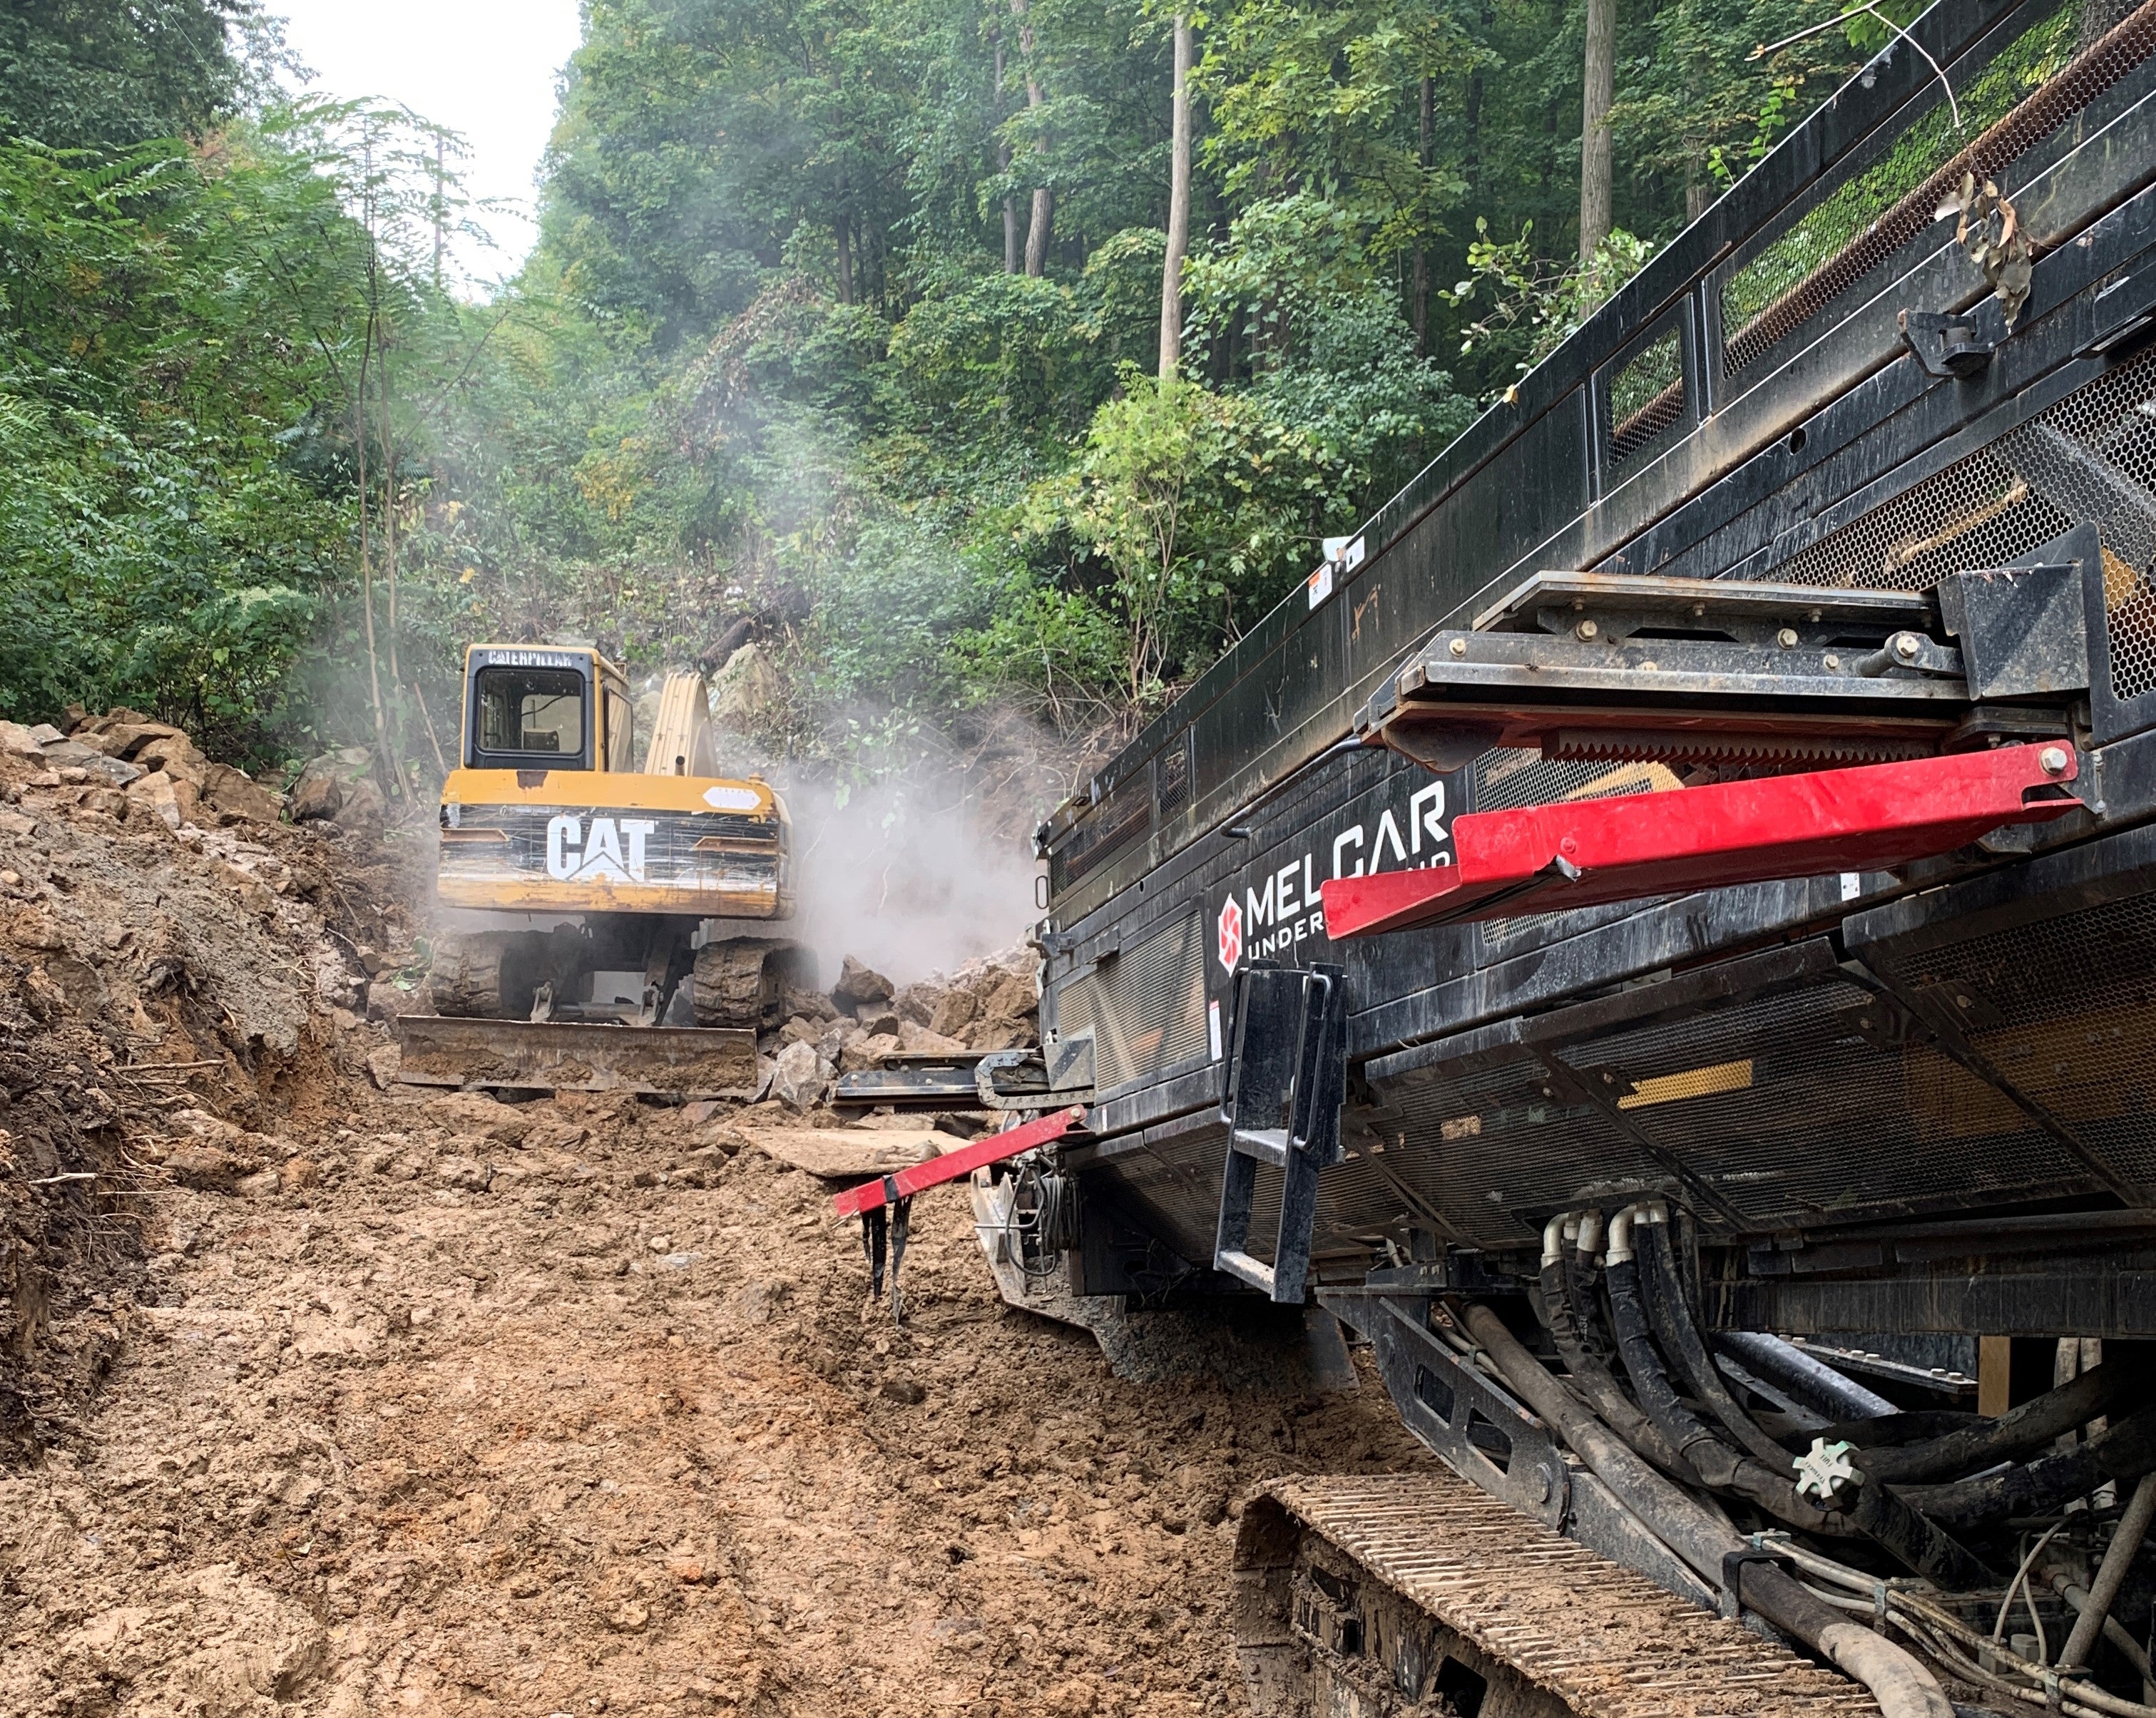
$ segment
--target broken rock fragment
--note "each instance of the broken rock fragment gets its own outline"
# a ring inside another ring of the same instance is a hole
[[[832,1000],[841,1008],[857,1012],[864,1006],[875,1007],[890,1003],[895,990],[890,980],[849,955],[843,962],[841,976],[831,992]]]

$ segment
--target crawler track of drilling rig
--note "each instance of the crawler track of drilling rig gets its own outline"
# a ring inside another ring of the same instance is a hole
[[[1345,1711],[1371,1718],[1474,1709],[1494,1718],[1876,1718],[1876,1705],[1842,1678],[1814,1668],[1785,1647],[1673,1596],[1649,1580],[1544,1528],[1455,1477],[1435,1475],[1314,1478],[1271,1482],[1245,1505],[1235,1553],[1234,1622],[1236,1647],[1256,1718],[1304,1718]]]

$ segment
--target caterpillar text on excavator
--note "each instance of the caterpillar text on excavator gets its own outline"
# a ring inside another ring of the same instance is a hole
[[[457,918],[435,949],[433,986],[438,1015],[404,1017],[398,1027],[405,1082],[459,1087],[634,1091],[695,1097],[747,1095],[755,1085],[755,1038],[788,981],[814,982],[806,951],[772,931],[793,913],[789,825],[784,803],[766,782],[721,774],[705,680],[693,672],[668,676],[639,761],[632,698],[624,674],[590,645],[486,645],[467,649],[459,762],[441,792],[438,898]]]
[[[1456,1477],[1302,1477],[1268,1488],[1240,1517],[1235,1626],[1253,1710],[1270,1718],[2056,1711],[2156,1718],[2156,0],[1939,0],[1614,296],[1044,823],[1042,1115],[1086,1112],[973,1171],[978,1228],[1006,1298],[1080,1323],[1229,1298],[1329,1311],[1364,1343],[1400,1416]]]

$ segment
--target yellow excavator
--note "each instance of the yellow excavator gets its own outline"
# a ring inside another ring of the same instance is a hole
[[[763,780],[721,774],[706,682],[695,672],[668,676],[640,758],[627,677],[590,644],[473,646],[466,651],[459,761],[441,791],[437,893],[445,926],[434,946],[431,987],[438,1013],[400,1020],[401,1080],[437,1086],[641,1091],[690,1096],[741,1095],[755,1084],[755,1033],[776,1020],[786,986],[814,984],[814,962],[802,947],[768,932],[793,913],[791,830],[783,801]]]

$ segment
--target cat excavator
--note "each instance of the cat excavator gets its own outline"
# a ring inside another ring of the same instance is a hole
[[[813,961],[802,947],[770,932],[793,913],[790,828],[783,801],[762,778],[722,774],[704,676],[692,671],[668,675],[639,760],[634,705],[625,674],[591,645],[475,644],[466,651],[459,762],[441,790],[437,894],[444,924],[433,956],[431,987],[437,1013],[400,1020],[401,1080],[410,1084],[481,1089],[628,1090],[690,1097],[742,1095],[754,1088],[756,1032],[774,1018],[785,986],[814,984]]]

